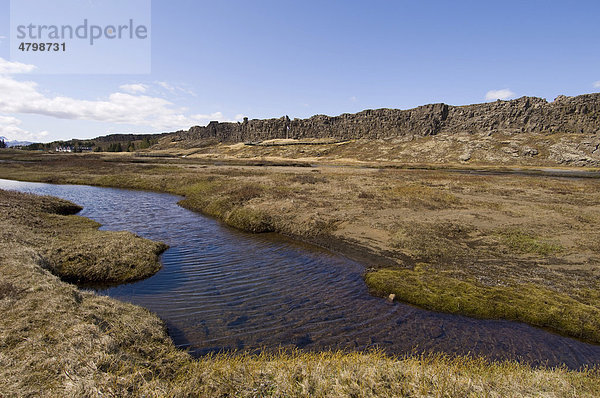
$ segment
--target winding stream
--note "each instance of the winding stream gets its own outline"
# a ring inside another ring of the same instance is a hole
[[[96,220],[107,230],[128,230],[150,239],[164,241],[172,247],[162,255],[163,269],[154,276],[143,281],[102,290],[98,293],[146,307],[166,321],[175,344],[198,355],[225,350],[254,350],[296,347],[311,350],[335,349],[360,350],[379,347],[392,355],[426,351],[465,354],[470,353],[483,355],[491,359],[516,359],[534,364],[565,365],[573,368],[600,363],[600,347],[550,333],[524,324],[506,321],[480,320],[422,310],[405,304],[387,302],[369,295],[362,279],[363,266],[340,255],[273,234],[255,235],[236,231],[216,221],[178,206],[179,197],[167,194],[85,186],[57,185],[0,180],[0,188],[57,196],[70,200],[84,207],[80,215]]]

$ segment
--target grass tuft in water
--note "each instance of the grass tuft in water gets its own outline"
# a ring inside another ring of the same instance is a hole
[[[511,286],[486,286],[473,280],[465,281],[443,275],[439,273],[425,271],[426,267],[416,267],[415,270],[380,269],[366,274],[365,279],[372,293],[385,297],[394,293],[396,300],[405,302],[425,308],[449,313],[462,314],[480,318],[493,319],[504,319],[524,322],[595,343],[600,343],[600,309],[594,306],[555,291],[531,284],[526,284]]]

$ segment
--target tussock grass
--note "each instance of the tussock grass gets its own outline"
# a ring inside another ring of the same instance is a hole
[[[274,228],[270,221],[269,215],[259,210],[248,207],[236,207],[226,216],[225,221],[228,225],[232,226],[241,230],[257,233],[274,231]]]
[[[383,269],[367,273],[365,277],[366,282],[373,293],[386,297],[392,293],[396,295],[396,299],[429,309],[451,313],[464,314],[480,318],[497,319],[505,319],[524,322],[595,343],[600,343],[600,309],[595,305],[588,304],[561,293],[530,284],[511,286],[485,286],[474,281],[466,281],[427,271],[417,266],[415,270],[401,270]]]
[[[316,176],[312,174],[308,174],[305,173],[301,174],[297,174],[291,177],[290,181],[302,184],[311,184],[313,185],[319,183],[327,183],[328,181],[329,180],[325,177],[321,176]]]
[[[253,207],[247,203],[266,194],[266,189],[260,185],[241,182],[227,184],[222,181],[216,181],[212,179],[207,179],[185,188],[185,199],[180,202],[182,206],[194,210],[199,211],[222,220],[229,225],[244,231],[258,233],[275,231],[270,215]]]
[[[156,257],[168,248],[163,244],[146,241],[128,232],[114,232],[98,234],[98,230],[93,229],[84,231],[79,231],[75,237],[70,234],[64,234],[52,242],[46,251],[47,265],[51,271],[66,280],[78,283],[118,283],[129,282],[149,277],[158,271],[161,266]]]
[[[79,206],[61,199],[0,190],[0,210],[4,215],[1,221],[3,230],[2,235],[9,241],[21,240],[41,247],[40,251],[43,255],[43,266],[65,280],[81,283],[120,283],[142,279],[152,275],[160,269],[158,257],[167,247],[163,244],[143,239],[129,232],[99,231],[100,224],[73,214],[81,210]],[[17,227],[17,225],[30,226],[27,230]]]
[[[0,300],[7,298],[8,299],[17,299],[22,291],[17,288],[14,284],[7,282],[2,281],[1,283],[0,281]]]
[[[283,352],[278,354],[248,355],[219,355],[203,358],[186,370],[187,384],[176,386],[165,395],[174,397],[193,396],[284,397],[416,397],[515,396],[564,396],[593,394],[598,385],[597,370],[587,370],[572,372],[562,369],[544,370],[531,368],[511,362],[493,363],[477,358],[428,355],[413,357],[391,358],[377,352],[367,353],[317,353]]]

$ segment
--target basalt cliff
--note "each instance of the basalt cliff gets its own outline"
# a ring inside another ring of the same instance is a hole
[[[226,123],[212,122],[205,126],[196,126],[187,131],[180,131],[175,134],[181,139],[213,139],[223,142],[232,142],[255,141],[282,138],[386,139],[400,137],[415,137],[436,135],[442,133],[477,133],[498,131],[505,133],[574,133],[595,134],[600,131],[600,93],[570,97],[560,96],[552,102],[537,97],[524,97],[513,100],[462,106],[453,106],[441,103],[422,106],[409,110],[387,109],[366,110],[355,114],[344,114],[332,117],[323,115],[317,115],[307,119],[291,119],[286,116],[278,119],[256,120],[246,120],[237,123],[225,122]]]
[[[180,154],[210,157],[229,156],[243,158],[258,158],[331,159],[352,159],[375,162],[434,163],[465,163],[500,165],[549,166],[558,165],[600,167],[600,93],[572,97],[560,96],[551,102],[535,97],[523,97],[518,99],[462,106],[453,106],[441,103],[422,106],[407,110],[387,109],[367,110],[354,114],[344,114],[334,117],[319,115],[306,119],[291,119],[286,116],[278,119],[258,120],[245,120],[241,122],[212,122],[203,127],[197,126],[170,135],[162,144],[162,148],[189,150]],[[307,143],[312,139],[325,139],[329,142],[348,142],[341,146],[337,145],[272,147],[269,140],[296,139],[295,144]]]

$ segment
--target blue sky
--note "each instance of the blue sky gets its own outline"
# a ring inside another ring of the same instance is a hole
[[[9,0],[0,1],[0,54],[0,108],[0,136],[45,141],[58,139],[87,138],[114,132],[139,132],[172,131],[213,120],[235,120],[245,116],[252,118],[307,117],[316,114],[334,115],[381,107],[404,109],[435,102],[459,105],[519,97],[525,95],[554,99],[558,94],[573,95],[600,91],[600,1],[580,1],[572,4],[562,1],[334,1],[228,1],[152,0],[152,73],[139,75],[46,75],[11,72],[9,44]],[[64,104],[68,112],[56,112],[56,103]],[[115,117],[120,111],[129,117]],[[30,97],[19,98],[24,90]]]

